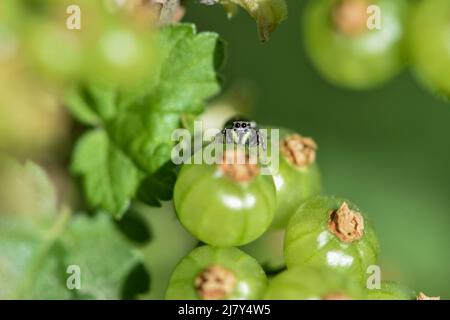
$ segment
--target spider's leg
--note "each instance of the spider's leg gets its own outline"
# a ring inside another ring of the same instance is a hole
[[[258,147],[260,143],[260,134],[259,129],[255,129],[256,143]]]
[[[258,145],[258,134],[257,130],[253,129],[251,129],[251,133],[249,139],[249,146],[254,147]]]
[[[263,150],[266,151],[267,147],[266,138],[265,140],[264,136],[262,136],[261,141],[262,147],[263,145]]]

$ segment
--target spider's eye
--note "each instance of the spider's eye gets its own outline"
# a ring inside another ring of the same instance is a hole
[[[247,126],[246,122],[245,124],[244,122],[242,125],[242,128],[246,128]]]
[[[236,128],[240,128],[240,123],[236,123],[235,126]]]

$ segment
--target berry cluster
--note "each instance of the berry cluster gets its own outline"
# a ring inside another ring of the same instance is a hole
[[[166,295],[167,299],[324,299],[415,299],[415,293],[395,283],[385,282],[379,284],[379,289],[370,290],[366,288],[368,266],[376,265],[379,248],[377,237],[371,224],[364,213],[353,203],[344,199],[321,195],[321,179],[316,160],[317,146],[313,139],[302,136],[284,128],[280,137],[280,167],[278,173],[271,175],[261,175],[260,164],[240,163],[233,161],[220,164],[185,164],[181,169],[174,189],[174,202],[178,217],[183,226],[204,244],[187,255],[178,265],[172,275]],[[272,261],[272,266],[282,267],[268,283],[265,271],[271,268],[261,267],[268,261],[281,258],[258,254],[258,250],[251,250],[255,243],[264,252],[271,252],[270,241],[265,240],[271,233],[285,231],[283,258],[288,270],[283,270],[284,262]],[[249,151],[238,147],[224,152],[224,156],[236,161],[236,153]],[[417,298],[422,299],[427,297],[421,293]],[[241,251],[235,246],[244,246]]]
[[[448,97],[450,93],[449,72],[450,64],[447,32],[450,15],[450,2],[446,0],[422,0],[418,1],[398,0],[318,0],[309,2],[304,13],[303,31],[306,48],[311,59],[318,70],[326,79],[336,85],[352,89],[369,89],[383,84],[394,77],[409,64],[420,81],[437,93]]]
[[[7,261],[11,267],[0,271],[0,298],[160,298],[163,291],[168,299],[435,299],[392,282],[383,281],[374,289],[367,289],[368,270],[376,264],[380,246],[373,228],[365,213],[349,200],[323,195],[320,170],[316,160],[318,146],[314,140],[284,128],[278,141],[266,140],[252,121],[232,121],[218,135],[229,143],[242,145],[218,155],[227,161],[219,164],[186,164],[179,169],[171,159],[174,144],[172,133],[178,129],[195,132],[195,120],[202,116],[203,108],[221,89],[221,69],[226,56],[226,45],[215,32],[197,32],[195,24],[179,23],[186,9],[181,0],[130,0],[100,1],[78,0],[0,0],[0,149],[21,159],[36,156],[39,162],[57,163],[56,178],[72,189],[69,171],[80,183],[80,192],[59,208],[56,193],[42,170],[33,164],[17,165],[1,160],[0,213],[0,261]],[[368,89],[384,83],[410,64],[421,80],[437,92],[450,96],[449,0],[310,0],[306,9],[303,29],[307,50],[318,70],[331,82],[351,89]],[[256,20],[260,38],[263,42],[288,15],[285,0],[200,0],[204,4],[221,4],[231,17],[240,6]],[[249,149],[261,147],[270,153],[275,142],[279,145],[279,169],[266,176],[267,167],[253,160]],[[84,282],[75,295],[60,279],[62,268],[77,262]],[[47,159],[49,151],[72,143],[76,139],[70,169],[59,151]],[[166,291],[167,278],[176,262],[199,242],[203,243],[178,263]],[[172,197],[178,220],[166,206]],[[66,111],[70,112],[77,124],[72,126]],[[94,214],[92,219],[82,215],[87,212]],[[215,103],[223,111],[220,99]],[[145,283],[136,289],[135,282]]]

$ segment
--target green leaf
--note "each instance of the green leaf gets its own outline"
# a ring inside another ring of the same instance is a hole
[[[223,48],[217,46],[219,39],[217,34],[209,32],[205,32],[197,34],[194,24],[180,24],[170,26],[162,29],[160,36],[160,40],[163,58],[161,71],[156,86],[149,96],[149,102],[154,110],[178,112],[185,112],[189,110],[198,111],[198,106],[203,104],[204,100],[217,93],[220,89],[217,79],[216,69],[221,67],[223,62]],[[219,61],[215,60],[219,57]]]
[[[132,246],[122,235],[110,217],[100,213],[93,218],[79,215],[71,219],[69,210],[57,211],[56,195],[54,187],[43,170],[38,166],[30,162],[22,165],[10,158],[0,157],[1,180],[2,186],[14,189],[14,200],[18,201],[19,206],[11,207],[16,210],[0,211],[0,299],[66,299],[75,298],[116,299],[122,297],[122,290],[129,273],[139,262]],[[81,290],[68,290],[67,281],[71,274],[67,270],[70,265],[80,266],[81,276]],[[87,133],[85,148],[102,147],[102,131]],[[121,156],[114,155],[114,151],[109,150],[113,165],[120,167],[123,163],[117,160]],[[85,166],[89,169],[89,163],[80,163],[81,167]],[[17,186],[11,185],[18,182]]]
[[[122,297],[123,288],[128,275],[139,262],[138,257],[131,246],[120,233],[110,217],[103,214],[99,214],[92,218],[80,215],[69,220],[69,214],[63,213],[58,216],[58,220],[52,225],[37,224],[26,219],[14,217],[0,217],[0,299],[118,299]],[[72,274],[68,270],[69,266],[77,266],[80,273],[80,289],[68,289],[67,283]]]
[[[57,203],[57,195],[54,187],[47,174],[42,168],[30,161],[28,161],[23,165],[13,159],[5,157],[1,157],[0,162],[0,213],[26,216],[37,219],[54,216],[58,212]]]
[[[54,225],[38,223],[34,220],[24,219],[24,217],[0,216],[0,299],[65,299],[70,298],[71,294],[65,287],[65,270],[62,258],[62,249],[56,240],[62,233],[69,217],[69,213],[61,213]]]
[[[233,8],[232,4],[238,5],[244,9],[256,20],[261,41],[266,42],[272,33],[280,23],[287,19],[288,12],[285,0],[221,0],[221,2],[225,7],[229,15],[233,15],[234,8]]]
[[[177,176],[178,171],[176,167],[173,163],[169,162],[162,167],[154,174],[150,176],[143,180],[138,190],[137,197],[140,201],[152,206],[161,207],[161,201],[167,201],[172,200],[173,195],[173,191]]]
[[[130,199],[134,196],[140,180],[139,175],[139,171],[131,160],[118,148],[110,141],[105,131],[99,129],[88,132],[77,143],[74,153],[72,167],[73,172],[82,176],[82,182],[86,197],[92,207],[102,209],[107,211],[118,219],[128,207],[130,203]]]
[[[56,240],[63,230],[69,217],[69,212],[58,213],[56,191],[45,171],[37,165],[29,161],[23,165],[12,158],[5,156],[0,156],[0,294],[0,299],[33,299],[37,298],[46,299],[68,298],[70,294],[64,290],[63,283],[64,271],[60,268],[61,262],[61,249]]]
[[[216,68],[221,66],[224,58],[223,47],[216,34],[208,32],[197,34],[193,25],[187,24],[182,24],[163,28],[160,35],[160,40],[162,56],[161,67],[158,78],[155,85],[144,99],[138,100],[127,108],[123,108],[116,117],[107,123],[106,127],[111,137],[135,162],[140,168],[149,174],[153,173],[169,160],[173,144],[170,138],[173,131],[180,127],[180,118],[185,114],[198,114],[202,112],[205,100],[218,92],[220,88],[216,72]]]
[[[122,296],[122,292],[125,280],[130,271],[139,263],[139,259],[125,239],[120,233],[110,217],[103,214],[99,214],[92,218],[84,216],[78,216],[73,219],[61,239],[62,245],[66,253],[64,259],[66,266],[73,265],[79,267],[81,278],[81,289],[75,291],[76,296],[91,299],[120,299]]]
[[[179,24],[162,28],[159,34],[159,66],[149,78],[145,94],[136,97],[136,92],[117,92],[92,88],[69,95],[68,101],[71,109],[80,120],[91,125],[101,125],[103,130],[94,134],[89,132],[77,145],[73,160],[73,172],[81,176],[86,197],[91,207],[102,209],[111,213],[116,217],[120,217],[135,196],[140,176],[146,179],[138,194],[149,194],[145,202],[159,204],[159,200],[170,200],[172,191],[173,179],[160,179],[160,175],[152,176],[170,160],[173,143],[171,139],[172,132],[181,126],[181,118],[196,115],[202,112],[205,101],[220,90],[219,78],[216,72],[225,63],[224,43],[219,40],[217,34],[206,32],[197,34],[193,24]],[[151,184],[158,179],[158,186]],[[164,191],[154,193],[156,189]]]
[[[95,126],[99,125],[104,121],[113,117],[117,110],[117,94],[113,89],[99,88],[100,87],[90,86],[81,86],[69,89],[65,97],[65,101],[69,109],[76,119],[82,123]]]

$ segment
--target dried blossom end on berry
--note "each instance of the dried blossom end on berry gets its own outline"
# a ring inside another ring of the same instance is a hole
[[[316,155],[317,145],[313,139],[308,137],[304,137],[298,134],[294,134],[288,136],[282,140],[281,149],[282,153],[290,163],[297,167],[304,168],[308,167],[316,161]]]
[[[338,4],[334,9],[332,15],[333,22],[335,27],[338,32],[344,35],[349,36],[358,36],[362,34],[367,31],[367,12],[368,4],[366,0],[341,0]]]
[[[260,174],[260,170],[256,160],[249,155],[242,151],[237,150],[235,151],[228,151],[224,153],[223,160],[221,164],[219,164],[219,170],[225,175],[229,177],[233,180],[237,182],[248,182]]]
[[[363,237],[364,233],[364,220],[363,216],[359,212],[352,210],[348,207],[348,203],[344,202],[339,209],[332,211],[330,215],[329,226],[330,231],[335,235],[342,241],[348,243],[359,240]]]
[[[222,300],[226,298],[234,290],[236,282],[236,278],[232,271],[216,265],[208,268],[199,274],[195,280],[195,286],[197,293],[202,299],[207,300]]]
[[[423,292],[420,292],[416,299],[419,300],[440,300],[440,297],[433,297],[425,295]]]
[[[323,300],[352,300],[352,299],[344,294],[340,293],[335,293],[331,294],[328,294],[321,299]]]

